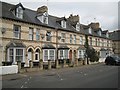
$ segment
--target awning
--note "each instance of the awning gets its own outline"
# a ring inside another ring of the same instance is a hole
[[[65,45],[61,45],[57,48],[60,50],[61,49],[71,49],[67,46]]]
[[[26,46],[21,42],[11,42],[7,45],[6,46],[7,48],[14,47],[25,48]]]
[[[43,49],[55,49],[55,47],[51,44],[44,44],[42,48]]]

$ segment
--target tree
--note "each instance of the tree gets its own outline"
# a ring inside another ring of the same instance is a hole
[[[99,59],[99,55],[97,51],[96,52],[94,48],[89,46],[88,41],[88,37],[89,36],[85,35],[85,43],[84,47],[86,48],[86,55],[85,55],[87,59],[87,64],[89,64],[89,59],[88,59],[89,57],[91,62],[92,62],[100,60]]]

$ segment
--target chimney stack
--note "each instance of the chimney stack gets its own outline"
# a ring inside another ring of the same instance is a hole
[[[48,12],[48,10],[47,6],[41,6],[43,7],[39,7],[37,10],[38,15],[39,14],[43,13]]]
[[[74,23],[79,22],[79,15],[74,15],[74,17],[71,13],[68,19],[70,22]]]

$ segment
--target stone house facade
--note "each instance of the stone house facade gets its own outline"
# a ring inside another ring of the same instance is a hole
[[[40,7],[35,11],[29,9],[24,7],[21,3],[14,5],[8,3],[2,2],[0,2],[2,6],[2,8],[0,12],[2,12],[2,14],[0,17],[0,37],[0,46],[1,44],[0,50],[1,50],[0,54],[2,59],[0,60],[3,62],[10,62],[13,64],[17,64],[17,61],[21,61],[21,62],[25,63],[24,67],[29,67],[29,62],[32,61],[36,63],[40,61],[38,60],[43,60],[43,62],[47,62],[48,60],[52,60],[53,62],[58,59],[68,59],[74,61],[76,57],[77,58],[84,58],[85,50],[84,46],[85,40],[85,35],[88,35],[89,43],[92,47],[96,49],[96,51],[100,52],[100,58],[104,57],[109,54],[112,53],[112,41],[109,37],[108,34],[108,30],[104,31],[100,28],[100,26],[98,22],[93,22],[88,25],[84,25],[80,23],[80,19],[79,15],[73,15],[71,14],[68,18],[64,17],[56,17],[48,14],[48,8],[45,6]]]

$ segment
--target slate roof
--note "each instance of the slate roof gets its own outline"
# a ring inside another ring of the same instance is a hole
[[[60,50],[61,49],[69,49],[69,47],[65,45],[61,45],[57,48]]]
[[[43,49],[55,49],[55,47],[51,44],[44,44],[42,48]]]
[[[120,30],[115,30],[117,31],[110,32],[109,35],[110,39],[115,40],[119,40],[120,42]]]
[[[26,46],[21,42],[17,42],[13,41],[9,43],[8,44],[6,47],[8,48],[11,47],[16,47],[25,48]]]
[[[85,25],[81,24],[80,25],[81,30],[80,31],[76,31],[75,27],[71,25],[71,22],[64,17],[58,17],[50,15],[48,15],[48,24],[44,24],[37,19],[38,13],[37,15],[37,11],[31,10],[27,8],[25,8],[23,7],[21,3],[20,3],[16,5],[11,4],[3,2],[0,2],[0,6],[2,6],[2,9],[0,9],[0,13],[1,11],[2,13],[0,16],[0,18],[3,18],[13,20],[22,22],[27,23],[38,25],[46,27],[53,28],[56,30],[57,29],[61,30],[66,31],[77,33],[85,34],[90,35],[88,32],[88,30],[90,27],[89,25]],[[23,18],[24,19],[20,19],[15,16],[12,12],[11,10],[12,10],[17,7],[20,6],[18,5],[22,6],[23,10],[24,8]],[[63,19],[66,20],[66,28],[62,28],[59,22],[58,21]],[[93,31],[95,30],[92,30],[93,34],[92,32],[92,36],[100,37],[102,38],[106,38],[104,35],[100,36],[95,32]]]

